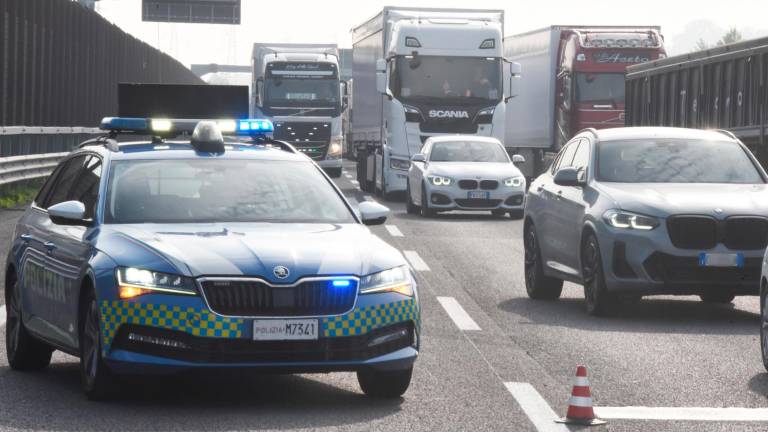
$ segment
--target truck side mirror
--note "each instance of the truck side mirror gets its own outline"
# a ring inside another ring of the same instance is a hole
[[[516,97],[519,95],[520,86],[521,70],[522,69],[520,63],[514,62],[510,62],[509,65],[508,86],[505,90],[505,102],[508,102],[509,99]]]
[[[386,77],[386,73],[384,72],[376,72],[376,86],[377,92],[383,95],[387,95]]]
[[[256,85],[254,89],[252,89],[253,95],[254,100],[256,104],[259,104],[261,100],[261,95],[263,91],[263,84],[264,80],[263,77],[258,77],[256,80]]]
[[[349,92],[348,89],[349,85],[347,81],[345,80],[341,80],[340,82],[342,90],[342,111],[346,110],[348,106],[348,96]]]

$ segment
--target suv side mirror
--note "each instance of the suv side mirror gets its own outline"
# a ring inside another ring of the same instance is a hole
[[[512,156],[512,160],[513,164],[517,165],[518,164],[522,164],[526,162],[526,161],[525,157],[519,154],[515,154]]]
[[[577,168],[571,167],[564,167],[557,171],[554,177],[554,183],[561,186],[582,186],[586,183],[584,179],[580,176],[580,172]]]
[[[389,208],[375,202],[367,201],[360,203],[358,208],[363,225],[369,225],[367,226],[384,224],[389,214],[390,210]]]
[[[59,225],[77,225],[86,226],[90,225],[90,221],[85,220],[85,205],[81,202],[72,200],[74,201],[67,201],[56,204],[47,209],[50,218],[53,223]]]
[[[421,153],[417,153],[412,156],[411,159],[412,162],[426,162],[426,157],[425,155]]]

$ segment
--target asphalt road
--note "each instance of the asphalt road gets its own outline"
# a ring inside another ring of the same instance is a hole
[[[768,376],[760,363],[758,300],[750,297],[737,298],[733,305],[707,305],[694,297],[645,299],[610,318],[589,317],[584,311],[581,286],[567,284],[561,301],[548,302],[528,300],[522,277],[522,222],[506,218],[498,219],[485,214],[451,213],[428,219],[407,215],[401,202],[382,202],[393,210],[387,225],[371,228],[381,237],[404,252],[420,273],[424,342],[411,387],[401,400],[386,402],[368,400],[361,393],[353,374],[265,376],[243,371],[134,379],[124,383],[120,399],[106,403],[87,402],[80,393],[76,358],[56,353],[53,366],[43,373],[21,373],[10,371],[0,346],[0,430],[310,430],[501,430],[510,431],[549,430],[555,422],[520,407],[527,404],[507,390],[505,383],[527,383],[557,415],[564,415],[576,366],[583,363],[588,368],[595,404],[604,407],[634,406],[675,408],[768,408]],[[642,419],[610,419],[608,425],[595,430],[637,431],[658,430],[714,431],[768,430],[768,423],[752,422],[650,420]],[[0,213],[0,241],[4,252],[18,213]],[[366,198],[347,177],[338,180],[346,195],[360,202]],[[458,304],[466,317],[444,307],[444,303]],[[354,174],[354,166],[346,166],[348,174]]]

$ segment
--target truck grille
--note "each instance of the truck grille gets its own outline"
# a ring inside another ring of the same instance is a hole
[[[274,139],[286,141],[314,160],[321,160],[325,159],[331,135],[331,124],[327,122],[289,122],[282,121],[274,123],[274,131],[273,135]]]
[[[703,215],[687,215],[683,216],[673,216],[668,221],[668,229],[670,238],[674,246],[683,249],[705,250],[713,248],[719,243],[724,244],[727,248],[735,250],[751,250],[764,249],[768,243],[768,219],[759,217],[741,216],[730,217],[723,221],[719,221],[712,217]]]
[[[201,284],[206,299],[211,310],[222,315],[237,316],[311,316],[334,315],[345,313],[353,308],[357,292],[357,284],[354,280],[348,287],[334,287],[331,280],[315,280],[302,282],[295,286],[273,286],[258,280],[205,280]]]

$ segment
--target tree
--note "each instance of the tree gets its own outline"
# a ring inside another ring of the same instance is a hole
[[[734,26],[729,30],[727,31],[717,43],[718,47],[719,46],[725,45],[737,42],[742,40],[742,35]]]
[[[708,43],[702,38],[699,38],[696,42],[694,49],[696,51],[702,51],[707,49],[710,47]]]

